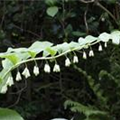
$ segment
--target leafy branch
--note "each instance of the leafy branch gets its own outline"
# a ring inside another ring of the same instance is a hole
[[[47,61],[45,65],[44,71],[49,73],[51,68],[50,67],[48,63],[48,61],[53,60],[55,61],[55,67],[53,71],[56,72],[60,72],[60,67],[57,63],[56,59],[62,56],[67,56],[68,53],[81,50],[84,51],[83,54],[83,58],[86,59],[87,57],[86,52],[85,54],[85,49],[88,49],[90,46],[90,56],[94,56],[93,51],[91,51],[93,45],[99,43],[99,51],[102,51],[102,47],[100,43],[100,42],[104,42],[106,47],[107,42],[111,39],[114,44],[119,44],[120,42],[119,37],[120,39],[120,31],[114,31],[110,34],[105,32],[100,34],[98,37],[95,37],[91,35],[89,35],[84,38],[80,37],[78,40],[78,42],[73,42],[73,41],[69,43],[65,42],[61,44],[53,45],[53,43],[47,41],[43,42],[37,41],[34,43],[28,48],[18,48],[12,49],[14,48],[8,48],[8,50],[6,52],[0,53],[0,58],[2,58],[2,66],[3,68],[1,72],[0,73],[0,89],[1,93],[6,93],[7,89],[7,86],[12,86],[14,83],[11,71],[18,67],[22,64],[25,64],[29,62],[34,61],[35,63],[35,67],[34,74],[37,76],[39,73],[39,69],[37,65],[36,61],[40,60],[44,60]],[[23,72],[22,75],[26,78],[30,77],[30,74],[26,64],[26,67]],[[66,57],[65,66],[69,67],[71,63],[71,62],[68,57],[67,59]],[[20,78],[15,80],[21,80],[21,77],[19,71],[18,73],[18,78]],[[77,57],[78,56],[75,56],[75,60],[72,62],[78,62]]]

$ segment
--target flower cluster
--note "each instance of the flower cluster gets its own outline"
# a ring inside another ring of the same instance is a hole
[[[21,73],[26,79],[31,76],[30,72],[27,66],[26,66],[23,71],[24,72],[20,73],[19,70],[16,75],[15,80],[18,81],[22,80],[22,78]],[[15,83],[14,82],[12,75],[10,74],[11,75],[7,78],[6,83],[6,84],[2,86],[1,93],[6,93],[8,89],[8,85],[9,87],[11,86]],[[33,68],[33,73],[36,77],[37,76],[40,74],[39,67],[37,66],[37,62]],[[53,72],[57,72],[56,73],[61,71],[59,64],[55,61],[55,65],[53,67]],[[51,72],[51,68],[49,64],[48,63],[47,61],[46,64],[44,66],[44,72],[49,73]],[[72,58],[72,63],[78,63],[79,61],[78,57],[74,52],[73,60]],[[71,60],[67,57],[66,56],[65,62],[65,66],[68,67],[71,65]],[[94,53],[91,47],[88,55],[90,56],[88,57],[93,57],[94,55]],[[87,59],[87,55],[85,51],[83,51],[83,59]],[[103,49],[101,44],[99,43],[98,51],[102,51]],[[107,47],[107,42],[105,42],[104,45],[104,47]]]

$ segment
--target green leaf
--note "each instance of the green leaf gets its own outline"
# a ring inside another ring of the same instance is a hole
[[[31,55],[32,54],[28,53],[28,49],[26,48],[18,48],[12,49],[14,48],[8,48],[7,52],[5,53],[8,54],[14,53],[18,56],[19,56],[20,61],[23,60],[25,60],[31,56]],[[2,53],[0,56],[1,57],[2,57]]]
[[[107,113],[103,111],[98,110],[90,106],[86,106],[80,103],[69,100],[68,100],[66,101],[65,101],[64,105],[66,109],[68,106],[69,106],[71,110],[71,111],[75,112],[79,112],[82,113],[87,117],[91,115],[107,115]]]
[[[28,51],[28,52],[32,58],[35,58],[37,53],[33,51]]]
[[[47,48],[48,47],[50,47],[54,44],[46,41],[44,42],[37,41],[31,45],[28,49],[28,51],[31,51],[36,53],[37,54],[41,52]]]
[[[27,48],[16,48],[14,49],[10,47],[9,49],[8,47],[7,53],[11,53],[15,52],[20,53],[21,52],[22,53],[27,51]]]
[[[6,58],[10,60],[14,65],[19,62],[20,62],[20,60],[15,53],[10,54],[6,55],[3,57]]]
[[[97,40],[98,38],[91,35],[89,35],[85,37],[86,43],[88,44],[93,42]]]
[[[59,53],[59,54],[64,52],[68,50],[70,50],[69,44],[66,42],[64,42],[64,43],[56,45],[57,46],[51,47]]]
[[[120,31],[116,30],[117,31],[113,31],[111,34],[111,38],[113,43],[117,45],[120,44]]]
[[[53,56],[58,52],[50,47],[48,47],[48,49],[47,47],[43,53],[43,56],[48,56],[50,54],[52,56]]]
[[[111,37],[110,34],[109,34],[105,32],[101,34],[100,34],[98,38],[102,41],[104,42],[108,42]]]
[[[89,35],[84,38],[80,37],[78,40],[79,44],[81,45],[91,45],[89,44],[94,42],[99,38],[95,37],[91,36],[93,35]],[[85,46],[85,47],[86,47],[87,46]]]
[[[80,46],[77,42],[73,42],[73,41],[69,43],[69,47],[71,50],[77,47],[81,48],[80,47]]]
[[[57,0],[45,0],[45,3],[50,6],[52,6],[56,4],[57,2]]]
[[[52,17],[53,17],[57,14],[58,10],[58,7],[56,6],[51,6],[53,7],[49,7],[47,10],[47,14]]]
[[[23,120],[23,118],[15,111],[10,109],[4,108],[0,108],[0,120]]]
[[[65,29],[65,34],[67,35],[72,32],[73,29],[71,24],[69,24]]]
[[[73,31],[72,34],[72,35],[80,37],[78,36],[85,36],[87,34],[82,32],[77,31]]]
[[[2,66],[4,69],[8,69],[12,67],[13,66],[15,65],[10,61],[11,60],[6,59],[2,61]]]

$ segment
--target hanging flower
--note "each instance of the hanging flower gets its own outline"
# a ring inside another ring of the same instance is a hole
[[[102,51],[103,49],[102,50],[102,46],[103,45],[99,44],[98,51]]]
[[[85,51],[83,53],[83,59],[87,59],[87,55]]]
[[[53,70],[53,72],[60,72],[60,66],[57,64],[55,64]]]
[[[93,57],[94,55],[94,53],[92,49],[89,51],[89,57]]]
[[[1,92],[1,93],[5,94],[7,92],[8,88],[6,84],[2,87]]]
[[[18,70],[16,77],[16,81],[18,81],[22,80],[22,78],[20,72]]]
[[[51,70],[49,64],[47,62],[44,67],[44,71],[47,73],[50,73]]]
[[[33,69],[33,72],[35,76],[39,75],[39,70],[38,66],[35,65]]]
[[[67,57],[65,61],[65,66],[68,67],[71,65],[70,59]]]
[[[105,49],[107,46],[107,42],[105,42],[104,45]]]
[[[22,73],[22,75],[26,78],[30,77],[30,73],[28,68],[26,67]]]
[[[9,76],[6,83],[8,86],[12,86],[14,84],[13,77],[11,76]]]
[[[79,61],[77,56],[75,55],[73,58],[73,63],[78,63]]]

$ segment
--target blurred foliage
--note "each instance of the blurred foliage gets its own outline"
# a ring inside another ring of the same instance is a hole
[[[42,70],[40,75],[36,78],[33,76],[28,80],[21,81],[21,82],[10,89],[6,95],[0,95],[0,103],[1,107],[9,107],[19,111],[26,120],[37,120],[41,119],[48,120],[55,117],[65,117],[70,119],[73,115],[77,119],[82,120],[86,118],[79,118],[82,114],[77,112],[73,113],[68,109],[65,110],[63,106],[64,102],[69,99],[77,102],[81,105],[90,106],[94,107],[101,111],[107,112],[109,120],[118,120],[120,117],[120,75],[120,46],[112,45],[109,43],[107,48],[103,52],[99,53],[97,49],[99,47],[96,45],[92,48],[95,52],[95,57],[87,60],[83,60],[79,52],[75,53],[79,56],[80,62],[76,66],[72,65],[69,69],[64,67],[64,57],[58,59],[58,61],[62,69],[60,74],[50,73],[52,74],[45,74]],[[115,29],[120,29],[120,4],[119,0],[97,0],[94,2],[87,3],[81,2],[86,0],[44,0],[37,1],[33,0],[29,1],[21,0],[1,0],[0,3],[0,52],[5,51],[9,47],[17,48],[22,47],[28,47],[32,43],[37,40],[42,41],[49,41],[55,44],[62,43],[66,41],[69,42],[73,40],[77,41],[79,35],[84,37],[89,34],[96,36],[105,31],[109,32]],[[43,65],[43,62],[38,62],[39,65],[42,69]],[[104,120],[100,117],[95,119],[93,115],[91,119]],[[29,66],[31,70],[33,65],[32,62]],[[71,54],[67,55],[71,58]]]

